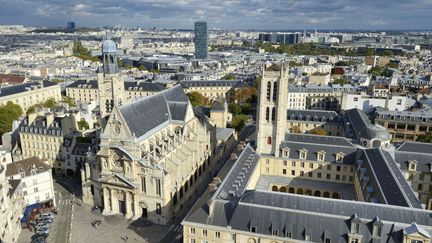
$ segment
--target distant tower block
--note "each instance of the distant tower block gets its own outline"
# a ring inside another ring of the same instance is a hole
[[[194,28],[195,37],[194,41],[195,45],[195,57],[198,59],[207,59],[208,57],[208,38],[207,23],[202,21],[200,21],[195,23]]]

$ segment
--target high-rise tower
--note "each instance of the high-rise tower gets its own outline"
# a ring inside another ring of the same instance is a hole
[[[267,154],[279,156],[280,152],[279,146],[285,138],[287,114],[288,78],[289,70],[287,64],[283,63],[281,64],[274,64],[262,67],[262,78],[260,84],[258,102],[257,127],[257,136],[256,140],[257,144],[257,152],[261,154]]]
[[[195,22],[194,29],[195,37],[194,41],[195,47],[195,57],[199,59],[207,59],[208,57],[208,36],[207,23],[203,21],[198,21],[200,22]]]
[[[116,44],[111,40],[105,40],[102,44],[102,50],[103,66],[98,71],[98,79],[99,101],[99,105],[100,109],[101,117],[105,117],[109,115],[114,105],[122,105],[124,87],[124,83],[123,76],[117,71],[119,71],[117,63],[117,51]]]

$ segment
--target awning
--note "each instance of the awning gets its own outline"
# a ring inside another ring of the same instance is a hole
[[[40,203],[37,203],[27,206],[23,214],[23,216],[21,220],[22,223],[26,223],[30,220],[30,216],[33,210],[39,208],[41,208],[41,204]]]

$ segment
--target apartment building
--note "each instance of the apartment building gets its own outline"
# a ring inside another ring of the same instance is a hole
[[[423,135],[431,131],[432,131],[432,110],[405,111],[386,111],[378,110],[375,115],[375,123],[379,124],[386,128],[392,136],[392,141],[395,142],[413,141],[413,142],[417,141],[419,135]]]
[[[0,87],[0,105],[3,105],[10,101],[21,106],[21,108],[25,111],[31,106],[41,103],[51,98],[52,98],[56,101],[61,101],[61,91],[59,85],[49,81],[44,81],[37,82],[31,82],[5,87]]]
[[[29,206],[37,203],[42,204],[49,206],[55,206],[56,204],[51,168],[48,164],[48,161],[45,161],[36,157],[32,157],[24,160],[17,161],[7,164],[6,176],[10,179],[17,180],[21,181],[22,190],[22,194],[24,198],[24,202],[25,206]]]

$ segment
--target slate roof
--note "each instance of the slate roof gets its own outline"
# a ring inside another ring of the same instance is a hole
[[[189,100],[180,85],[177,85],[171,88],[155,94],[151,96],[143,97],[120,107],[119,109],[127,123],[132,133],[138,138],[155,128],[165,123],[168,123],[174,120],[183,121],[186,119],[186,112]]]
[[[432,172],[432,144],[428,143],[410,142],[406,142],[401,145],[395,150],[395,160],[400,166],[400,170],[407,171],[409,166],[409,162],[413,160],[417,161],[416,171],[425,172]]]
[[[298,110],[288,109],[287,112],[287,120],[304,121],[324,122],[329,123],[340,123],[344,122],[342,120],[335,111],[313,110]]]
[[[419,229],[430,234],[432,230],[432,215],[429,211],[414,208],[382,204],[316,197],[285,193],[255,190],[250,191],[246,190],[244,184],[246,184],[254,170],[248,167],[246,163],[257,166],[257,156],[252,148],[248,145],[241,153],[213,196],[207,191],[183,220],[182,225],[204,225],[248,232],[252,231],[250,227],[255,227],[256,233],[266,235],[273,235],[273,231],[277,231],[278,236],[283,238],[290,237],[297,240],[305,240],[305,235],[309,235],[312,242],[323,242],[325,238],[331,239],[331,242],[348,242],[346,237],[350,230],[350,221],[354,214],[360,221],[359,232],[362,236],[362,242],[403,242],[403,232],[410,229],[413,222],[417,223]],[[381,160],[376,166],[383,167],[382,161],[386,163],[391,158],[389,154],[381,153],[378,149],[372,149],[367,151],[374,160]],[[382,224],[381,237],[372,237],[372,231],[371,224],[378,219]],[[385,174],[398,174],[392,167]],[[240,183],[239,189],[233,186]],[[231,190],[231,193],[223,193]],[[380,154],[375,156],[376,151]]]
[[[211,111],[223,111],[221,112],[225,111],[225,109],[221,102],[220,101],[216,101],[212,104],[211,109]]]
[[[229,137],[233,134],[234,134],[235,130],[231,128],[216,128],[216,139],[218,140],[227,141]]]
[[[0,97],[3,97],[20,93],[26,92],[31,90],[32,89],[36,88],[40,89],[41,88],[55,86],[56,84],[52,82],[44,80],[45,81],[37,82],[30,82],[11,86],[0,88]]]
[[[183,88],[196,87],[220,87],[225,86],[234,87],[241,86],[243,85],[241,81],[237,80],[197,80],[195,81],[181,81],[180,84],[181,84]]]
[[[10,187],[8,191],[8,196],[11,197],[15,192],[21,182],[21,180],[15,180],[11,179],[13,180],[8,180]]]
[[[405,123],[414,123],[418,124],[427,123],[432,123],[432,110],[426,109],[425,110],[411,111],[377,111],[377,119],[382,120],[390,120],[401,121]]]
[[[27,176],[31,176],[31,172],[34,167],[36,169],[36,173],[42,173],[51,169],[48,165],[43,162],[37,157],[32,157],[30,158],[25,159],[18,161],[16,161],[7,165],[6,173],[6,177],[8,177],[21,174],[25,177]]]
[[[264,71],[279,71],[281,70],[281,66],[277,64],[273,64],[268,67],[264,69],[266,70]]]
[[[407,207],[422,208],[422,207],[417,197],[405,178],[402,172],[398,167],[396,163],[388,152],[378,149],[366,149],[365,152],[368,159],[364,162],[368,162],[373,171],[373,175],[378,182],[381,189],[382,195],[385,199],[387,204]]]
[[[158,92],[164,90],[165,88],[164,86],[158,83],[148,82],[124,82],[124,90],[127,91],[143,91]],[[67,86],[67,88],[74,88],[93,89],[98,89],[98,84],[97,80],[78,80],[73,83]]]
[[[68,85],[66,88],[79,88],[94,89],[98,89],[98,81],[96,80],[78,80]]]
[[[390,135],[387,130],[383,127],[375,124],[372,124],[369,119],[363,111],[359,109],[355,108],[354,109],[346,110],[345,113],[353,129],[355,139],[358,140],[362,138],[369,140],[376,139],[380,139],[386,141],[391,139]]]

